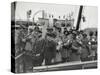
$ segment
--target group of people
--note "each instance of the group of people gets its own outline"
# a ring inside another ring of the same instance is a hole
[[[66,26],[62,32],[62,30],[61,28],[53,27],[52,28],[48,27],[47,30],[46,34],[45,35],[43,39],[42,36],[43,36],[42,33],[43,33],[39,28],[37,25],[34,29],[35,30],[30,29],[29,31],[26,29],[24,29],[20,30],[18,37],[18,41],[19,40],[17,45],[18,45],[19,50],[21,50],[25,51],[25,54],[23,55],[24,67],[25,71],[28,70],[32,70],[33,66],[51,65],[54,64],[67,62],[82,61],[86,61],[97,60],[97,32],[91,33],[90,34],[88,38],[88,36],[84,31],[80,30],[80,31],[73,29],[68,30]]]

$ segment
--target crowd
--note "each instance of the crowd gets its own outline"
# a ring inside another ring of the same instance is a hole
[[[90,32],[88,36],[83,30],[75,30],[75,28],[63,27],[63,29],[60,27],[52,26],[54,27],[47,27],[45,36],[44,37],[43,39],[42,35],[43,37],[42,33],[43,33],[41,29],[37,26],[36,25],[34,29],[23,28],[19,29],[18,37],[16,45],[16,50],[18,49],[20,51],[25,51],[25,53],[23,57],[24,61],[24,69],[27,70],[32,69],[34,65],[35,66],[50,65],[51,65],[59,63],[69,62],[80,61],[82,62],[87,61],[97,60],[97,32]]]

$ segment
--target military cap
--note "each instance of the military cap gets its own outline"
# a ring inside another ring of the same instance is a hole
[[[56,34],[52,33],[47,33],[46,35],[53,38],[56,38]]]
[[[37,26],[35,26],[34,30],[37,31],[39,30],[39,27]]]
[[[83,33],[83,37],[87,37],[87,34],[85,33]]]

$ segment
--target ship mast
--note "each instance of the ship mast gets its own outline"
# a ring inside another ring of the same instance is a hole
[[[77,20],[76,29],[77,30],[79,30],[80,25],[82,16],[83,6],[81,5],[79,9],[79,12]]]

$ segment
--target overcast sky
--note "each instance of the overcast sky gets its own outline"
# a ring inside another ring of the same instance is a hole
[[[72,12],[73,12],[73,16],[75,20],[75,23],[74,23],[76,26],[77,17],[79,10],[79,6],[69,5],[67,5],[63,4],[65,5],[59,4],[52,4],[38,3],[32,3],[28,2],[30,3],[26,2],[17,2],[16,11],[16,17],[15,15],[16,20],[20,19],[25,20],[27,19],[26,14],[26,13],[28,10],[32,10],[32,12],[30,20],[32,20],[34,13],[35,13],[40,10],[46,10],[44,11],[48,14],[53,14],[55,18],[59,18],[57,17],[61,16],[61,20],[65,14],[66,18],[68,14]],[[82,23],[84,22],[81,22],[81,29],[83,29],[89,27],[97,27],[98,23],[98,12],[97,7],[89,6],[84,6],[83,10],[83,14],[86,18],[86,22]],[[42,17],[42,13],[41,12],[37,14],[35,18],[36,21],[38,18],[38,17]]]

